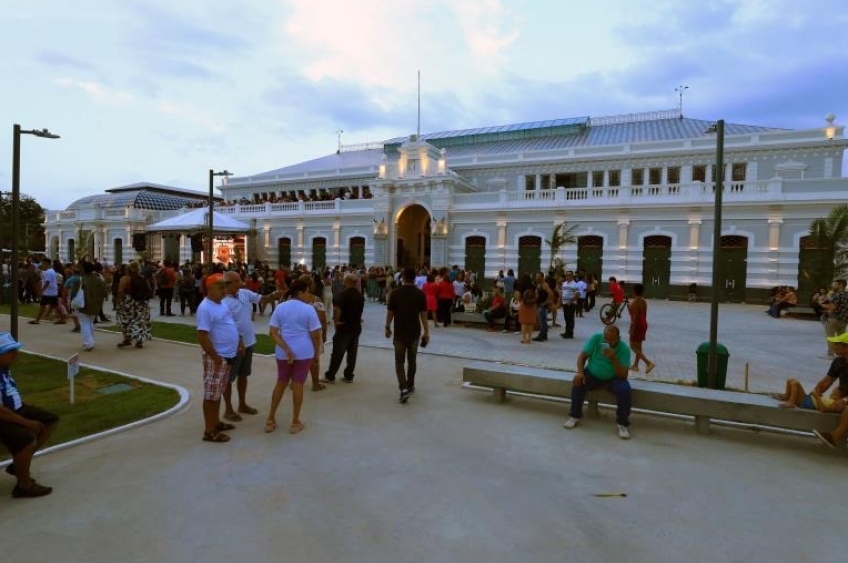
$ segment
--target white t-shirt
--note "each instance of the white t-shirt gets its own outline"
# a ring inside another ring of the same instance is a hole
[[[217,303],[206,297],[198,307],[196,314],[197,330],[208,332],[211,343],[217,354],[225,358],[232,358],[236,356],[238,350],[239,332],[229,308],[223,302]]]
[[[42,271],[41,280],[42,286],[43,288],[42,295],[47,297],[58,296],[59,291],[56,273],[52,268]]]
[[[315,351],[311,336],[311,332],[322,329],[321,324],[314,307],[297,299],[290,299],[277,306],[271,316],[269,326],[279,329],[280,335],[292,351],[295,360],[312,359],[315,355]],[[280,360],[286,360],[285,351],[279,346],[275,346],[275,357]]]
[[[576,283],[579,296],[580,299],[585,299],[586,297],[587,286],[586,282],[582,280],[578,280]]]
[[[427,277],[424,275],[419,275],[415,277],[414,281],[414,285],[419,289],[423,289],[424,282],[425,283],[426,283]]]
[[[241,287],[238,291],[236,296],[226,295],[222,302],[227,306],[231,313],[241,336],[245,347],[254,346],[257,340],[251,317],[252,317],[252,304],[258,304],[262,298],[261,295]]]
[[[465,283],[461,281],[455,281],[453,282],[454,292],[456,297],[461,297],[465,291]]]

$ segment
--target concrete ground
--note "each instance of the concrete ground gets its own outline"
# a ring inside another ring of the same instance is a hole
[[[696,435],[692,422],[640,414],[632,416],[633,440],[618,440],[611,412],[564,431],[565,403],[516,396],[497,406],[489,394],[461,389],[462,363],[469,358],[571,368],[583,338],[602,328],[595,313],[577,322],[577,341],[562,341],[552,327],[549,342],[521,346],[518,336],[474,328],[431,328],[433,343],[420,355],[416,394],[407,405],[398,405],[392,355],[382,333],[384,307],[369,303],[354,384],[337,383],[319,394],[307,391],[303,415],[307,430],[294,436],[284,431],[291,403],[287,395],[278,414],[281,429],[265,435],[262,414],[240,423],[228,445],[201,442],[199,350],[188,345],[154,341],[141,350],[117,350],[118,335],[98,331],[95,350],[81,355],[86,364],[140,375],[187,387],[193,396],[188,407],[171,417],[130,431],[41,456],[34,461],[36,478],[56,488],[52,496],[30,500],[11,500],[12,479],[0,480],[0,542],[9,561],[305,561],[316,562],[370,561],[486,562],[501,561],[835,561],[844,528],[834,493],[842,492],[847,461],[844,451],[833,453],[808,436],[793,436],[714,426],[710,436]],[[743,388],[746,363],[752,390],[779,390],[788,376],[812,386],[827,370],[821,325],[814,321],[769,318],[759,306],[721,305],[719,339],[731,351],[728,386]],[[647,352],[658,366],[650,378],[663,380],[694,379],[696,346],[709,338],[709,304],[650,302]],[[65,358],[81,348],[80,338],[65,326],[24,324],[20,335],[26,349]],[[247,398],[263,413],[267,412],[274,371],[273,359],[258,357]],[[265,332],[268,317],[257,317],[256,325]]]

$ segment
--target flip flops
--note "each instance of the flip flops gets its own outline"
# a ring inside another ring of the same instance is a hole
[[[224,434],[216,430],[211,432],[204,432],[202,440],[204,441],[216,443],[224,443],[230,441],[230,437],[226,434]]]
[[[296,434],[302,431],[305,427],[305,425],[301,422],[297,422],[299,423],[294,423],[290,426],[289,433],[292,434]]]
[[[219,432],[228,431],[232,430],[236,428],[236,426],[232,424],[221,422],[219,421],[215,428],[215,432]]]
[[[265,422],[264,430],[266,433],[270,433],[274,431],[275,430],[277,426],[275,421],[269,420]]]

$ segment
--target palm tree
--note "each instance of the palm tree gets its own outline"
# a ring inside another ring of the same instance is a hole
[[[848,271],[848,204],[841,204],[833,208],[827,218],[814,219],[809,228],[809,235],[816,247],[822,250],[823,256],[826,263],[822,265],[823,272],[817,286],[828,286],[832,279],[843,277]]]
[[[555,225],[553,229],[551,238],[544,241],[550,246],[551,252],[551,258],[549,268],[549,274],[561,273],[565,262],[557,257],[558,253],[566,244],[577,244],[577,238],[573,233],[580,225],[568,227],[564,221]]]

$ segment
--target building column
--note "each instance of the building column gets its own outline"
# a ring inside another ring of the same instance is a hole
[[[541,183],[541,174],[536,174],[535,176],[534,189],[535,192],[539,192],[542,188]]]

